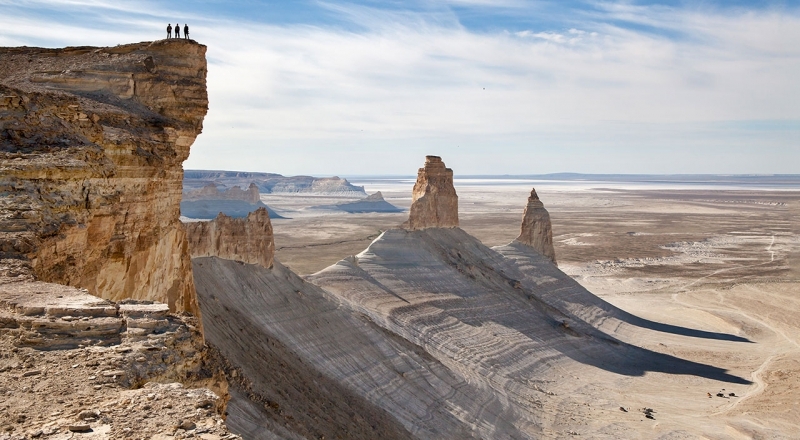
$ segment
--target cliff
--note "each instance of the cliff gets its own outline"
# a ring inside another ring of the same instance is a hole
[[[221,192],[215,183],[210,183],[198,189],[184,192],[180,206],[181,215],[191,219],[212,219],[221,213],[234,218],[245,218],[250,213],[262,207],[266,209],[270,218],[284,218],[262,202],[258,186],[251,181],[247,190],[243,190],[237,185]]]
[[[557,264],[553,242],[551,220],[548,212],[544,207],[535,190],[532,188],[527,205],[524,210],[520,234],[516,240],[533,248],[538,252]]]
[[[244,201],[251,204],[259,203],[260,199],[260,194],[257,185],[251,182],[247,190],[242,190],[240,186],[235,186],[220,192],[216,184],[210,183],[200,189],[188,192],[184,194],[183,199],[188,201],[197,200],[233,200]]]
[[[127,298],[165,302],[172,311],[198,312],[185,233],[179,218],[183,173],[182,164],[201,129],[207,107],[205,47],[190,40],[174,39],[104,48],[84,47],[55,49],[25,48],[0,48],[0,259],[21,261],[24,272],[44,281],[85,288],[95,295],[112,300]]]
[[[205,222],[194,222],[186,224],[188,234],[189,248],[192,258],[212,256],[254,264],[269,268],[273,266],[274,246],[273,230],[267,210],[262,207],[241,219],[232,218],[220,213],[213,221]]]
[[[237,185],[243,187],[253,183],[257,185],[260,192],[265,194],[276,193],[310,193],[349,196],[357,197],[366,195],[363,186],[352,185],[348,180],[339,177],[321,178],[309,176],[287,176],[271,173],[200,170],[187,170],[184,177],[184,187],[188,190],[196,190],[210,184],[227,187]]]
[[[441,228],[458,227],[458,198],[453,183],[453,169],[446,168],[441,158],[437,156],[426,156],[426,161],[424,167],[418,170],[418,176],[412,192],[412,203],[408,219],[403,225],[404,229],[415,230],[430,228]]]

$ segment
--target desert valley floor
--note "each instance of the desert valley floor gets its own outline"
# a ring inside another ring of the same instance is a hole
[[[800,238],[797,220],[800,196],[797,188],[588,182],[538,182],[519,180],[456,179],[462,228],[489,246],[506,245],[518,235],[522,209],[531,187],[535,186],[552,219],[558,267],[598,296],[632,314],[659,323],[721,335],[737,335],[736,340],[645,330],[616,336],[635,346],[723,369],[747,383],[726,383],[688,375],[672,375],[648,370],[642,377],[619,375],[591,367],[562,372],[563,382],[550,391],[567,396],[550,434],[614,435],[614,425],[625,429],[630,438],[694,438],[700,432],[709,438],[797,438],[800,434],[800,322],[796,316],[800,305]],[[288,218],[274,220],[276,258],[299,274],[311,274],[365,249],[381,232],[399,225],[408,214],[324,214],[303,208],[342,200],[334,197],[265,194],[261,200]],[[408,209],[413,179],[350,179],[370,192],[381,191],[388,202]],[[654,420],[646,418],[643,408],[654,409]]]

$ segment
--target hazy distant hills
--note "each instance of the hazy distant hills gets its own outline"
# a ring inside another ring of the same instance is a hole
[[[252,183],[256,184],[260,192],[264,194],[277,193],[314,193],[352,195],[358,197],[367,196],[363,187],[353,185],[345,179],[334,177],[323,178],[308,176],[284,176],[279,174],[271,173],[207,170],[185,170],[183,184],[185,192],[202,188],[212,183],[222,188],[228,188],[234,186],[247,187]]]
[[[458,177],[462,179],[471,179],[475,178],[486,179],[520,179],[543,180],[572,181],[596,181],[619,182],[666,183],[680,183],[727,184],[750,184],[754,185],[765,184],[774,185],[778,184],[793,185],[800,185],[800,174],[770,174],[766,175],[758,174],[672,174],[668,175],[654,174],[592,174],[570,173],[554,173],[550,174],[512,175],[463,175]]]
[[[331,205],[321,205],[313,207],[312,209],[322,210],[339,211],[351,213],[396,213],[404,210],[387,202],[383,197],[382,193],[379,191],[363,199],[351,202],[347,202]]]
[[[564,172],[565,173],[535,174],[475,175],[459,175],[456,180],[473,179],[498,180],[516,179],[550,181],[585,181],[608,182],[656,183],[695,184],[714,184],[765,185],[775,185],[800,186],[800,174],[588,174]],[[362,176],[350,176],[350,180],[366,181],[374,179],[415,179],[417,176],[407,175],[393,175],[389,176],[366,175]]]

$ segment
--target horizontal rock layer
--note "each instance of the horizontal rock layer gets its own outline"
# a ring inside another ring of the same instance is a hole
[[[205,46],[186,40],[166,40],[105,48],[82,47],[62,49],[0,48],[0,137],[0,258],[22,259],[39,280],[86,288],[99,297],[115,300],[127,298],[163,301],[174,311],[197,311],[185,232],[179,220],[183,173],[182,164],[189,154],[189,147],[200,132],[207,107]]]

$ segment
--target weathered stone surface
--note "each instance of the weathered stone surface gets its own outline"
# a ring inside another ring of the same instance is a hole
[[[437,156],[426,156],[425,167],[419,169],[417,180],[413,189],[412,202],[408,219],[403,225],[404,229],[413,230],[432,228],[449,228],[458,226],[458,198],[453,183],[453,169],[446,168],[441,158]]]
[[[533,248],[538,252],[548,258],[555,264],[557,264],[555,252],[553,244],[552,227],[549,214],[540,200],[534,188],[531,190],[531,194],[528,199],[528,203],[524,210],[520,234],[517,238],[518,241],[527,245]]]
[[[269,216],[265,208],[260,208],[243,219],[237,219],[229,217],[221,213],[211,222],[195,222],[186,224],[189,240],[189,247],[192,258],[214,256],[225,259],[240,261],[251,264],[257,264],[267,268],[272,267],[274,252],[274,241],[273,232]]]
[[[148,301],[126,300],[119,304],[90,295],[84,290],[57,284],[35,281],[0,284],[0,337],[9,339],[19,346],[29,346],[41,349],[69,348],[84,344],[112,345],[125,341],[148,340],[153,334],[173,331],[181,324],[169,316],[167,304]]]
[[[0,162],[0,257],[20,261],[26,277],[89,289],[94,295],[113,300],[128,298],[162,301],[174,311],[198,312],[185,233],[179,217],[183,173],[182,164],[189,154],[189,147],[200,132],[207,108],[205,47],[190,40],[175,39],[105,48],[84,47],[60,49],[0,48]]]

